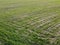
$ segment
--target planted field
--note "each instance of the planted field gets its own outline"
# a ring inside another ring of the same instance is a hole
[[[60,45],[60,0],[0,0],[0,45]]]

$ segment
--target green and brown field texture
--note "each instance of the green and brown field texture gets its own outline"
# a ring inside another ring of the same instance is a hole
[[[0,45],[60,45],[60,0],[0,0]]]

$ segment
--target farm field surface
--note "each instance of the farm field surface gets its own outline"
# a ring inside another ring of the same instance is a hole
[[[60,0],[0,0],[0,45],[60,45]]]

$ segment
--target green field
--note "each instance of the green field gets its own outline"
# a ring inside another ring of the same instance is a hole
[[[0,45],[60,45],[60,0],[0,0]]]

